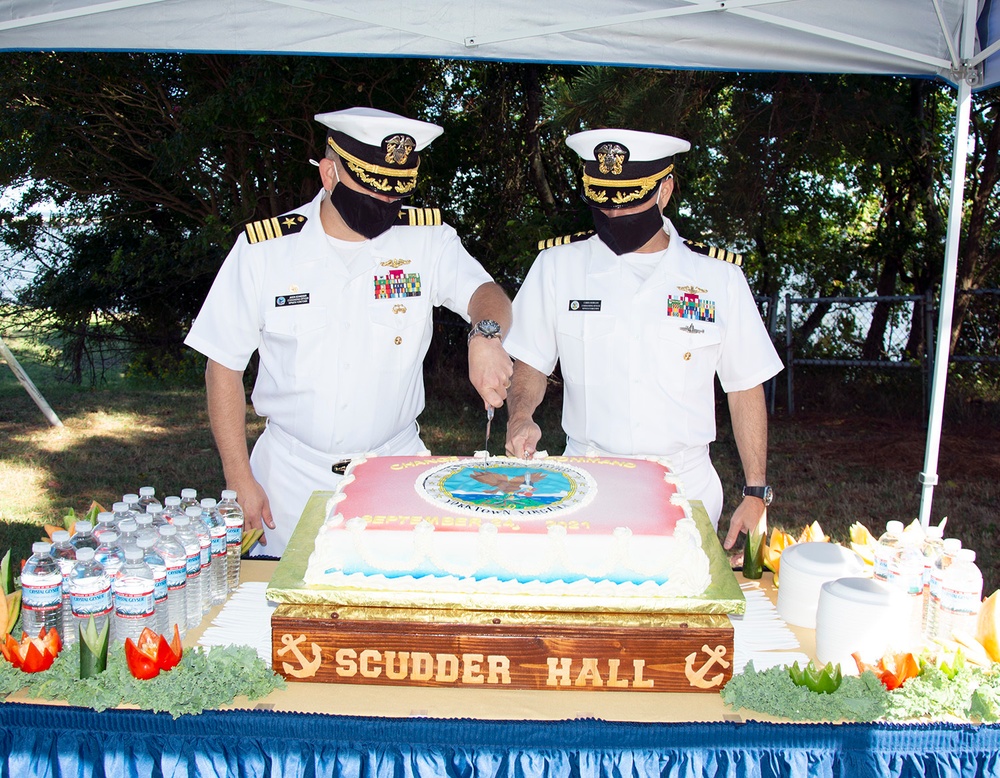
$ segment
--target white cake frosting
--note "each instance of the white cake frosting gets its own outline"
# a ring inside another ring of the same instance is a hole
[[[413,596],[418,603],[473,608],[481,602],[528,608],[541,603],[546,607],[567,605],[567,609],[628,610],[636,602],[646,611],[659,599],[701,595],[711,582],[708,559],[701,545],[701,535],[679,484],[663,460],[556,458],[550,460],[478,459],[381,457],[355,460],[327,505],[327,517],[316,538],[304,582],[318,587],[386,593],[393,602]],[[463,506],[464,493],[454,498],[442,476],[486,478],[482,472],[515,473],[528,471],[528,485],[481,486],[480,498],[492,504]],[[540,504],[535,514],[507,506],[516,501]]]

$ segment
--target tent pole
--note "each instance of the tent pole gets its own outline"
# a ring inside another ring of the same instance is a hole
[[[949,362],[959,243],[962,225],[968,137],[971,108],[972,88],[967,79],[963,78],[959,81],[953,148],[953,158],[945,255],[940,294],[937,339],[933,368],[930,417],[926,442],[924,467],[918,479],[922,485],[919,518],[922,527],[929,526],[934,486],[939,482],[937,472],[946,386]]]

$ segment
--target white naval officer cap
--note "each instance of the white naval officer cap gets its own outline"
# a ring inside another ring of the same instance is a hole
[[[415,187],[419,160],[418,153],[444,132],[443,128],[432,123],[412,119],[378,109],[363,107],[355,107],[316,115],[315,119],[328,128],[327,144],[341,159],[346,170],[357,183],[372,192],[397,196],[409,196]]]
[[[566,144],[584,160],[583,195],[588,204],[604,209],[612,209],[630,207],[643,203],[654,195],[661,180],[673,172],[673,155],[689,151],[691,145],[688,141],[669,135],[622,129],[599,129],[580,132],[567,137]]]

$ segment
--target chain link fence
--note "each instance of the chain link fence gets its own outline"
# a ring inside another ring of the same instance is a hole
[[[795,367],[804,365],[885,370],[917,370],[921,372],[924,410],[926,414],[933,366],[937,319],[936,300],[928,295],[802,298],[785,295],[783,316],[778,317],[779,296],[755,298],[774,342],[779,343],[780,329],[784,329],[785,369],[788,413],[795,413]],[[1000,364],[1000,289],[962,291],[956,292],[956,308],[964,312],[962,331],[949,361],[955,363]],[[774,409],[775,384],[773,379],[767,388],[772,413]]]

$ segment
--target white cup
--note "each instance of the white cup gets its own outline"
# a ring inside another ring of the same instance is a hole
[[[835,544],[823,542],[808,542],[793,545],[784,549],[781,556],[780,573],[780,585],[778,591],[777,612],[786,623],[800,627],[815,628],[820,589],[824,583],[844,577],[861,575],[865,568],[864,562],[856,552]]]

